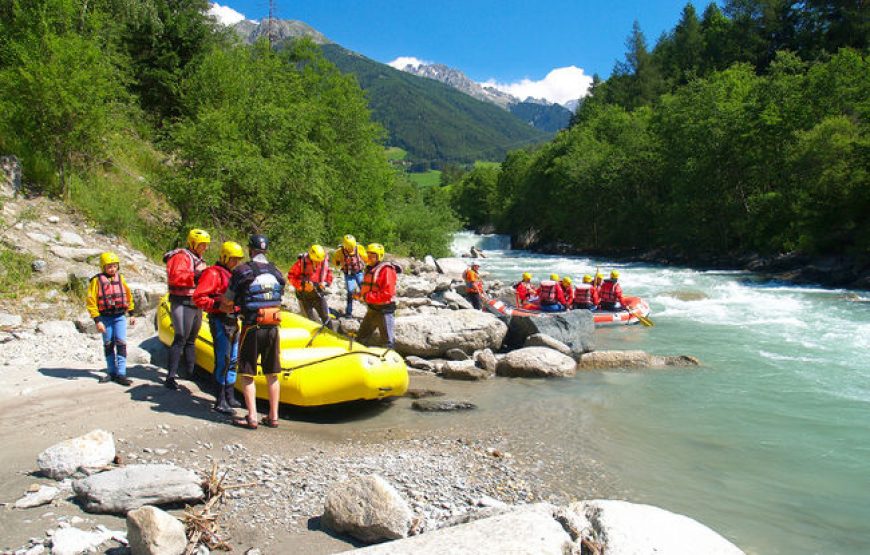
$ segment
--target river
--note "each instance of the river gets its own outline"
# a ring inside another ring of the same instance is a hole
[[[511,251],[506,237],[457,234],[453,247],[458,254],[477,244],[487,253],[482,269],[490,278],[515,283],[523,271],[533,272],[536,280],[553,272],[579,279],[583,273],[618,268],[625,293],[644,297],[650,302],[655,328],[635,326],[596,330],[598,349],[640,349],[657,354],[691,354],[703,361],[699,369],[590,372],[572,379],[500,387],[492,393],[503,401],[489,405],[489,412],[510,413],[523,423],[529,443],[548,445],[559,462],[541,466],[569,494],[583,493],[584,488],[656,505],[691,516],[712,527],[751,553],[870,553],[870,305],[868,292],[802,287],[764,281],[747,272],[708,271]],[[586,481],[583,458],[592,459],[606,474],[607,487],[593,488]]]

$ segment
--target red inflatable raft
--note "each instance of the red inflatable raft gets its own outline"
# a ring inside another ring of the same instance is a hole
[[[649,305],[642,299],[638,297],[625,297],[626,304],[623,310],[613,312],[597,310],[592,312],[595,326],[622,325],[631,325],[639,322],[637,315],[648,317],[650,313]],[[485,304],[488,310],[498,315],[512,316],[545,317],[561,313],[559,312],[541,312],[537,304],[526,304],[519,308],[496,299],[486,299]]]

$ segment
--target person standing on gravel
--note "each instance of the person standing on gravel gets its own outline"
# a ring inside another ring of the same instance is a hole
[[[330,325],[331,319],[326,297],[326,288],[332,284],[333,276],[326,259],[325,249],[320,244],[312,244],[306,253],[300,254],[288,273],[287,278],[295,290],[302,314],[311,320],[326,326]]]
[[[361,343],[367,344],[374,331],[378,330],[387,348],[393,349],[395,344],[394,325],[394,316],[396,308],[395,298],[396,294],[397,273],[401,273],[401,267],[392,263],[384,261],[385,251],[383,244],[373,243],[367,246],[368,262],[359,296],[367,305],[368,309],[359,327],[357,338]]]
[[[235,242],[229,241],[223,243],[218,262],[204,271],[194,293],[194,303],[208,314],[208,322],[213,344],[214,374],[217,384],[216,400],[214,410],[226,414],[233,414],[233,409],[242,407],[235,397],[234,388],[238,358],[238,343],[239,333],[237,309],[233,308],[228,314],[221,309],[223,296],[229,285],[232,271],[241,261],[244,256],[242,246]]]
[[[228,313],[234,305],[240,308],[243,323],[239,351],[239,373],[242,379],[245,404],[248,412],[246,417],[232,420],[233,425],[250,429],[258,428],[258,418],[254,377],[257,373],[258,358],[268,384],[269,413],[260,423],[270,428],[278,427],[278,407],[280,396],[278,374],[281,370],[280,361],[280,306],[286,283],[281,273],[265,256],[268,246],[268,239],[262,235],[252,235],[248,243],[250,260],[235,267],[222,301],[222,309]]]
[[[358,292],[362,284],[366,264],[367,254],[364,247],[358,244],[356,238],[352,235],[344,235],[342,243],[334,252],[332,256],[332,263],[340,267],[344,275],[344,279],[347,291],[345,317],[352,317],[354,295]]]
[[[103,252],[100,257],[101,273],[91,277],[86,298],[86,306],[90,316],[94,319],[97,329],[103,336],[104,352],[107,365],[107,375],[100,378],[100,384],[112,381],[128,387],[133,383],[126,376],[126,363],[127,353],[126,334],[128,321],[126,314],[130,314],[129,325],[135,325],[135,319],[132,315],[134,304],[132,293],[119,269],[120,263],[119,257],[113,252]]]
[[[194,371],[195,361],[195,343],[202,321],[202,310],[194,304],[193,295],[199,278],[207,266],[202,257],[210,243],[210,236],[206,231],[199,229],[191,229],[187,236],[188,248],[175,249],[166,253],[163,259],[166,264],[170,306],[170,315],[174,333],[173,341],[169,349],[168,364],[168,375],[164,384],[169,389],[178,390],[176,379],[179,373],[180,362],[183,354],[184,362],[181,375],[185,377],[191,377]]]

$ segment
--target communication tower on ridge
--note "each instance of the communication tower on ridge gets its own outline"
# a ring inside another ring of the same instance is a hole
[[[269,42],[270,48],[273,44],[274,38],[273,31],[274,33],[274,28],[273,24],[275,15],[275,0],[269,0],[269,13],[268,18],[267,39]]]

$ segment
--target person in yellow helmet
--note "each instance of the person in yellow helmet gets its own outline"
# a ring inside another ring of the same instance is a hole
[[[235,398],[234,388],[238,358],[239,325],[237,309],[231,308],[227,313],[221,302],[224,294],[228,288],[233,269],[244,259],[244,251],[241,245],[235,242],[228,241],[223,243],[217,263],[209,267],[202,273],[194,293],[194,303],[208,314],[208,323],[212,338],[214,358],[214,376],[217,383],[217,390],[214,410],[224,414],[232,414],[234,409],[242,406]]]
[[[360,325],[356,338],[362,343],[366,344],[377,329],[387,348],[393,348],[395,344],[394,323],[395,303],[397,276],[403,270],[400,266],[384,260],[385,254],[385,249],[383,245],[378,243],[372,243],[367,246],[368,262],[363,282],[358,297],[367,304],[368,309]]]
[[[579,309],[596,310],[599,302],[598,292],[597,288],[593,286],[593,277],[587,274],[582,277],[582,284],[579,284],[575,287],[573,309]]]
[[[571,278],[568,276],[564,276],[560,281],[560,285],[562,289],[565,302],[565,306],[566,310],[571,309],[573,305],[574,301],[574,289]]]
[[[528,272],[524,272],[521,277],[521,281],[513,285],[516,292],[516,306],[521,307],[526,303],[530,303],[536,301],[536,296],[535,289],[532,284],[532,274]]]
[[[620,274],[617,270],[613,270],[610,274],[610,279],[604,281],[600,290],[600,307],[602,310],[613,311],[621,310],[624,305],[624,300],[621,286],[618,282]]]
[[[300,254],[288,274],[288,280],[295,290],[302,314],[313,321],[331,326],[330,314],[324,290],[333,282],[333,275],[326,260],[326,251],[320,244],[312,244],[306,253]]]
[[[349,234],[344,236],[342,243],[334,252],[331,259],[333,264],[341,268],[344,275],[344,280],[347,292],[345,316],[352,317],[354,295],[359,291],[363,280],[366,265],[367,255],[365,248],[359,244],[354,236]]]
[[[132,293],[119,269],[121,259],[113,252],[103,252],[100,257],[101,272],[91,278],[86,298],[86,307],[103,339],[104,353],[107,365],[107,374],[99,379],[100,383],[112,381],[128,387],[132,382],[126,375],[127,346],[126,342],[127,324],[127,314],[131,315],[128,322],[131,326],[135,324],[135,318],[132,314],[134,303]]]
[[[179,389],[176,380],[180,369],[182,377],[191,377],[194,371],[195,361],[195,343],[202,321],[202,311],[194,304],[193,295],[200,276],[207,266],[202,257],[208,248],[211,241],[210,235],[204,229],[190,229],[187,238],[187,248],[175,249],[166,253],[163,258],[166,264],[170,306],[170,315],[174,331],[173,341],[169,349],[168,364],[168,374],[163,386],[173,390]],[[182,368],[181,358],[185,360]]]

